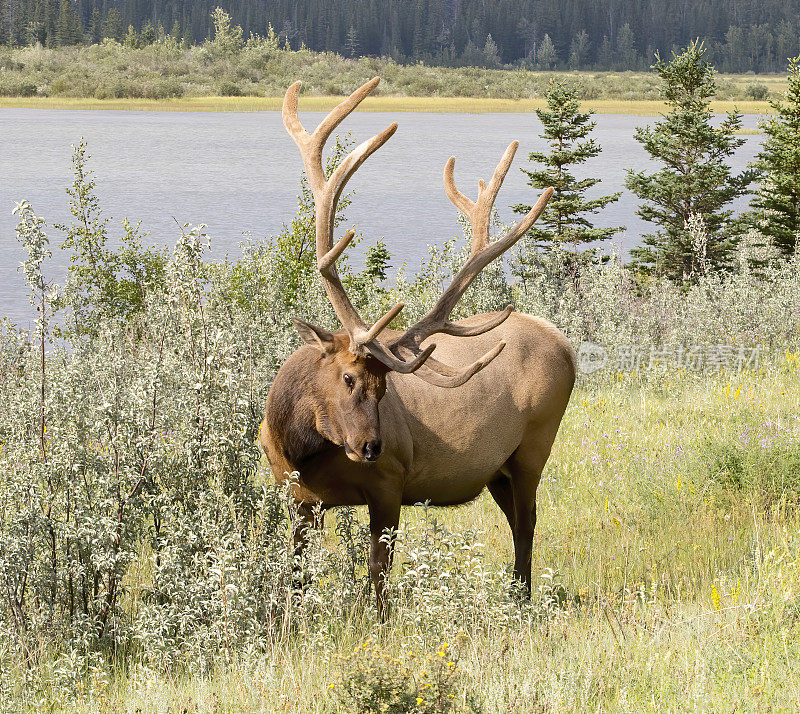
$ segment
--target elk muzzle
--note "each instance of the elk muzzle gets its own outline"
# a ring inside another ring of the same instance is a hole
[[[364,444],[363,453],[365,460],[369,462],[376,461],[380,455],[382,446],[381,440],[377,439],[372,441],[368,441]]]

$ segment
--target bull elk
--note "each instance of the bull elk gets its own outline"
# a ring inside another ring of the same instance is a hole
[[[322,164],[323,147],[333,131],[380,82],[376,77],[344,100],[309,135],[297,116],[300,81],[288,88],[283,103],[283,123],[299,148],[314,199],[317,265],[325,290],[344,329],[332,332],[293,317],[293,321],[304,343],[278,370],[268,395],[260,439],[278,483],[285,483],[293,471],[300,474],[291,491],[297,504],[296,548],[302,553],[308,527],[316,527],[314,506],[368,505],[371,542],[369,569],[382,619],[386,612],[385,582],[391,563],[391,544],[381,537],[384,530],[398,528],[401,506],[427,501],[440,506],[462,504],[475,498],[487,487],[511,526],[515,553],[514,574],[530,594],[532,538],[536,521],[536,490],[575,381],[575,357],[568,340],[547,320],[506,310],[453,322],[449,316],[460,297],[483,268],[515,244],[541,214],[553,190],[547,188],[529,214],[499,240],[489,242],[490,211],[519,144],[510,144],[488,185],[480,180],[477,200],[472,201],[455,187],[453,157],[445,164],[444,185],[447,196],[472,222],[472,244],[469,258],[431,310],[403,333],[387,327],[404,307],[400,302],[371,326],[364,322],[350,301],[337,272],[336,261],[354,236],[353,230],[334,242],[334,219],[338,200],[347,182],[363,162],[395,133],[396,123],[352,150],[327,179]]]

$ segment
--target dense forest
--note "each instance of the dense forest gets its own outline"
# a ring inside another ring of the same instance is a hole
[[[429,64],[495,67],[512,64],[543,69],[560,68],[610,70],[641,69],[651,64],[655,51],[665,52],[699,37],[703,39],[717,68],[724,72],[780,72],[788,57],[800,53],[800,0],[499,0],[489,3],[483,0],[229,0],[223,4],[246,33],[267,34],[269,25],[290,46],[333,51],[346,56],[367,55],[392,57],[402,62],[421,61]],[[98,42],[108,38],[146,43],[166,33],[188,43],[202,42],[211,34],[211,13],[221,0],[0,0],[0,43],[15,45],[39,43],[48,46]]]

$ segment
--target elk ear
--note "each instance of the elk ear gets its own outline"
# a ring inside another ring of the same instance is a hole
[[[334,336],[331,332],[295,317],[291,318],[300,336],[306,343],[316,347],[324,352],[329,352],[333,350],[334,344]]]

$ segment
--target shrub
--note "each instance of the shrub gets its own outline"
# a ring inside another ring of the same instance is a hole
[[[456,647],[444,641],[435,653],[428,653],[421,656],[415,653],[406,654],[403,658],[392,657],[377,646],[366,644],[340,663],[342,675],[337,694],[342,703],[351,711],[366,714],[380,713],[395,714],[417,713],[422,714],[446,714],[464,710],[456,698],[460,693],[462,676],[458,668],[459,660]]]
[[[142,97],[149,99],[166,99],[175,98],[183,96],[184,90],[183,85],[179,82],[167,79],[146,82],[141,85],[141,89],[135,90]]]
[[[15,97],[29,97],[37,95],[37,88],[35,83],[11,77],[7,78],[0,74],[0,96]]]
[[[745,92],[748,97],[754,100],[763,100],[767,98],[769,94],[768,88],[763,83],[751,83],[746,88]]]
[[[229,96],[234,97],[243,96],[244,93],[237,83],[226,81],[219,84],[218,91],[219,96]]]

